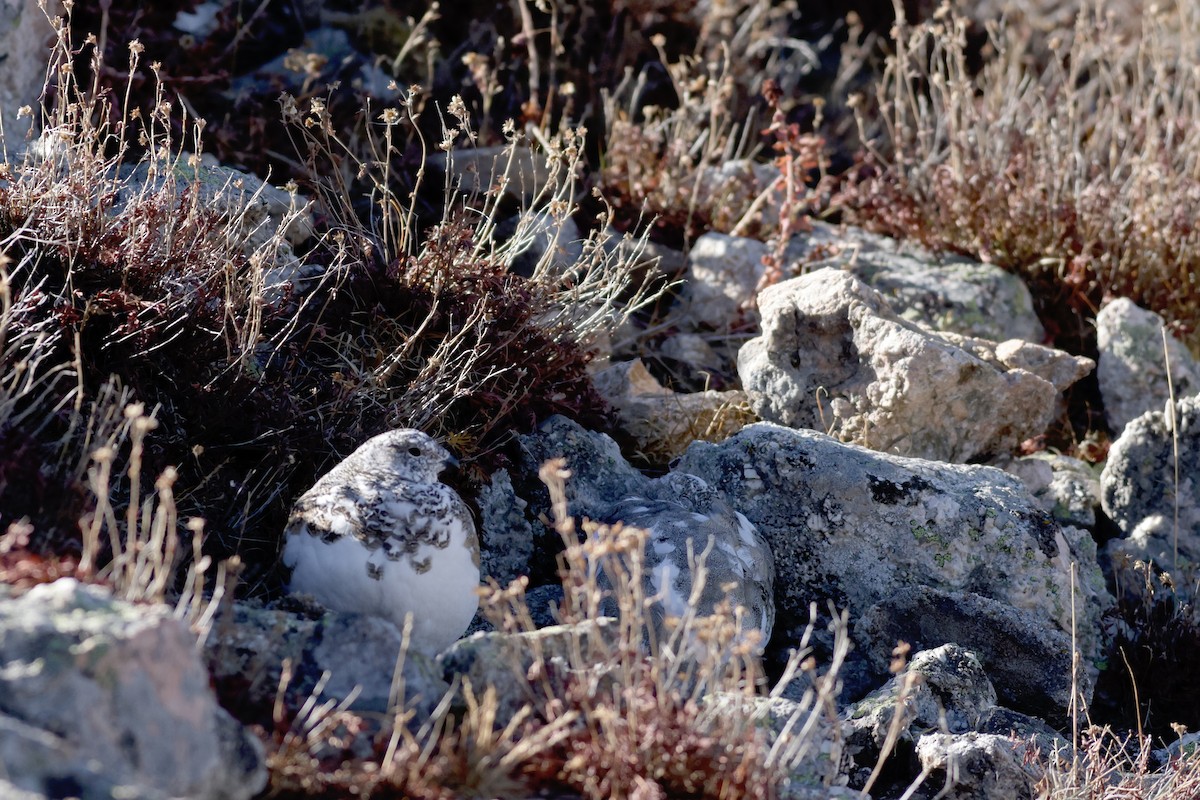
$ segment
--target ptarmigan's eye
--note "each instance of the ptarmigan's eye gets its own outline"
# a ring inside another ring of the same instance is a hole
[[[417,456],[421,455],[422,450],[418,447],[415,446],[408,448],[408,453],[413,456]]]

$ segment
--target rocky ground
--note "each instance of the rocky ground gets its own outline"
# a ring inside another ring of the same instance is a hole
[[[850,100],[904,50],[885,10],[864,3],[844,20],[791,3],[558,5],[517,1],[495,5],[160,4],[151,9],[77,8],[57,31],[59,65],[42,117],[16,111],[40,93],[55,31],[31,2],[0,10],[5,161],[0,166],[0,446],[0,793],[7,797],[914,797],[991,798],[1105,796],[1136,784],[1154,798],[1194,797],[1200,769],[1192,754],[1200,704],[1189,677],[1200,649],[1189,566],[1200,560],[1200,366],[1191,353],[1196,322],[1149,294],[1018,269],[990,250],[902,237],[896,218],[851,201],[879,167],[852,112],[886,114]],[[401,632],[383,619],[333,613],[284,592],[277,556],[290,503],[371,434],[411,425],[438,435],[465,463],[455,483],[476,514],[485,588],[470,633],[435,657],[403,650]],[[988,10],[974,5],[958,30],[977,71],[998,57],[981,34]],[[1028,5],[1009,20],[1028,35],[1066,12]]]

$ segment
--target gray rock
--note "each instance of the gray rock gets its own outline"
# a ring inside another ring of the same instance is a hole
[[[354,711],[384,713],[392,709],[392,700],[401,700],[417,713],[417,725],[424,720],[449,689],[433,660],[413,650],[407,653],[402,667],[404,696],[393,698],[394,678],[401,646],[401,632],[393,625],[377,617],[326,612],[314,620],[287,610],[263,608],[247,602],[237,602],[221,624],[219,635],[210,638],[207,649],[213,674],[218,680],[235,679],[245,684],[244,701],[247,706],[270,709],[280,685],[281,665],[286,658],[293,669],[288,683],[289,701],[298,708],[323,680],[322,699],[349,700],[348,708]]]
[[[561,585],[545,585],[529,589],[526,596],[526,602],[532,622],[540,629],[560,624],[558,613],[565,595]]]
[[[731,692],[705,695],[702,702],[705,709],[714,714],[739,717],[751,721],[755,729],[767,733],[766,746],[777,748],[779,760],[789,765],[788,786],[794,790],[834,786],[846,783],[845,770],[852,765],[845,753],[838,719],[825,708],[811,700],[803,703],[778,697],[752,696]]]
[[[371,59],[355,49],[346,31],[323,25],[308,31],[298,51],[313,54],[316,58],[305,63],[313,69],[295,69],[295,55],[292,49],[259,66],[252,72],[234,77],[225,93],[233,102],[243,102],[250,97],[277,99],[282,91],[300,97],[318,87],[322,89],[337,81],[363,94],[386,101],[398,101],[402,94],[395,86],[396,80]]]
[[[0,52],[6,55],[0,74],[0,118],[3,124],[2,152],[14,157],[22,150],[26,136],[31,132],[35,121],[40,122],[40,114],[36,113],[45,80],[54,34],[47,15],[57,17],[63,10],[56,0],[46,3],[45,11],[39,8],[37,0],[0,0]],[[18,109],[27,105],[35,109],[35,115],[18,118]]]
[[[503,146],[465,149],[455,149],[449,154],[442,152],[431,153],[426,160],[426,165],[444,175],[449,171],[453,184],[457,184],[459,191],[468,195],[480,195],[502,184],[504,196],[527,207],[539,191],[551,181],[564,167],[551,165],[543,154],[525,147],[508,148]]]
[[[20,788],[4,779],[0,778],[0,797],[3,797],[7,800],[49,800],[49,796],[40,792],[28,791]],[[82,795],[82,791],[76,790],[72,792],[77,796]],[[131,798],[131,800],[137,800],[137,798]]]
[[[283,662],[290,661],[296,671],[289,683],[289,689],[299,695],[308,694],[320,676],[320,671],[307,665],[306,649],[316,634],[320,609],[315,618],[288,611],[264,608],[258,602],[234,601],[217,618],[213,631],[205,640],[205,656],[211,673],[216,681],[236,680],[242,688],[241,701],[245,707],[258,709],[264,713],[274,704],[281,682]]]
[[[204,160],[193,167],[182,158],[167,172],[153,173],[149,162],[143,161],[134,167],[121,169],[122,182],[114,207],[117,213],[123,213],[147,193],[168,193],[173,202],[182,202],[194,195],[200,208],[216,213],[229,224],[223,234],[251,260],[263,259],[261,283],[257,288],[268,305],[278,305],[291,293],[303,293],[312,289],[325,271],[320,265],[303,263],[292,248],[310,238],[314,231],[310,200],[266,183],[254,175]],[[162,164],[155,164],[153,169],[162,169]]]
[[[747,230],[764,239],[776,229],[779,223],[779,211],[784,205],[785,190],[781,180],[778,186],[773,186],[781,176],[781,170],[773,164],[755,162],[749,159],[734,159],[715,166],[702,166],[699,171],[696,198],[712,211],[714,230],[736,232],[735,228]],[[755,201],[769,189],[769,194],[760,203]],[[748,213],[751,219],[744,219]]]
[[[1052,384],[1060,393],[1091,372],[1096,364],[1086,357],[1074,356],[1058,350],[1018,339],[1012,339],[999,342],[948,332],[940,334],[942,338],[999,370],[1025,370]]]
[[[1095,510],[1101,503],[1100,481],[1096,469],[1082,460],[1048,452],[1042,452],[1017,459],[1004,466],[1005,470],[1019,477],[1044,510],[1052,514],[1059,524],[1091,529],[1096,523]]]
[[[1045,757],[1058,753],[1069,753],[1071,749],[1070,742],[1044,721],[1003,707],[997,706],[986,713],[977,728],[977,732],[1019,739],[1027,743]]]
[[[1200,753],[1200,733],[1195,732],[1185,734],[1165,747],[1154,751],[1153,756],[1160,764],[1165,764],[1172,760],[1195,759]]]
[[[1078,643],[1086,660],[1097,658],[1100,648],[1099,617],[1109,599],[1089,539],[1078,531],[1064,531],[1036,504],[1016,478],[990,467],[945,464],[887,455],[840,442],[817,433],[758,422],[720,444],[693,443],[675,469],[701,477],[758,527],[773,552],[776,568],[776,642],[798,641],[809,618],[809,604],[833,602],[855,617],[907,587],[925,585],[948,591],[969,591],[1030,612],[1050,628],[1071,631],[1071,561],[1077,562],[1076,626]]]
[[[476,633],[458,641],[437,657],[447,680],[459,679],[459,686],[466,682],[478,697],[488,687],[495,687],[498,704],[496,720],[509,720],[527,705],[533,704],[535,708],[548,697],[563,697],[570,675],[583,666],[574,653],[582,653],[585,662],[596,670],[588,678],[611,685],[620,678],[611,674],[617,664],[591,663],[590,654],[603,650],[605,644],[592,640],[600,636],[604,642],[616,636],[616,619],[602,618],[596,620],[568,625],[557,625],[530,632],[511,633],[493,632]],[[543,665],[534,674],[529,669],[535,664]]]
[[[733,583],[737,587],[731,599],[749,609],[753,625],[770,631],[773,617],[772,591],[773,569],[770,552],[748,521],[728,505],[719,493],[695,477],[674,472],[653,481],[628,465],[610,437],[587,431],[562,416],[549,419],[537,433],[521,437],[526,473],[532,473],[549,458],[565,457],[572,474],[565,484],[571,515],[647,527],[652,532],[646,548],[646,597],[655,596],[660,590],[687,596],[691,573],[688,567],[687,539],[692,538],[692,550],[697,556],[706,548],[710,534],[715,539],[707,566],[710,576],[703,591],[705,614],[723,597],[722,584]],[[678,614],[678,602],[667,603],[666,614]],[[485,538],[492,535],[485,517]],[[530,512],[543,511],[530,501]]]
[[[1199,560],[1195,538],[1186,534],[1176,536],[1177,529],[1173,516],[1153,512],[1135,524],[1124,537],[1110,540],[1104,549],[1110,564],[1121,564],[1124,560],[1150,562],[1161,569],[1172,570],[1177,563],[1182,566]]]
[[[645,546],[646,598],[660,598],[650,609],[653,620],[661,627],[665,617],[683,618],[691,612],[703,617],[716,613],[718,604],[727,599],[736,607],[745,609],[744,626],[761,632],[763,645],[770,637],[774,619],[774,565],[771,553],[755,526],[723,500],[717,492],[696,476],[673,472],[653,481],[642,495],[622,499],[602,515],[601,520],[645,529],[649,534]],[[703,555],[704,585],[696,587],[693,578]]]
[[[173,28],[193,37],[198,41],[202,41],[216,31],[219,26],[219,15],[226,4],[212,0],[208,0],[197,5],[192,12],[181,11],[177,13],[172,23]]]
[[[767,253],[766,245],[754,239],[709,232],[698,238],[689,252],[686,291],[687,312],[685,316],[688,321],[715,331],[729,331],[746,313],[753,317],[753,306],[759,283],[765,271],[762,259]]]
[[[872,767],[881,756],[883,748],[894,726],[899,736],[897,741],[912,744],[921,734],[944,729],[954,734],[975,731],[986,716],[996,705],[996,693],[975,654],[954,644],[947,644],[935,649],[918,652],[902,672],[891,679],[882,687],[848,708],[843,715],[847,746],[857,763],[864,767]]]
[[[1038,771],[1025,763],[1026,746],[1014,743],[1006,737],[989,734],[969,733],[963,734],[931,733],[920,737],[916,746],[916,753],[922,769],[931,773],[924,785],[932,792],[944,786],[948,790],[938,796],[955,800],[1031,800],[1034,796],[1034,786],[1039,777]]]
[[[702,388],[711,380],[713,375],[732,370],[734,360],[725,358],[702,334],[681,332],[664,339],[656,349],[655,354],[658,358],[668,359],[688,368],[688,378]]]
[[[522,451],[522,468],[533,480],[541,466],[550,459],[564,458],[572,474],[565,484],[571,515],[598,519],[611,504],[625,497],[643,494],[651,481],[627,462],[616,443],[608,436],[586,430],[566,417],[554,416],[541,425],[538,431],[518,437]],[[545,511],[531,504],[531,513]]]
[[[480,495],[481,571],[505,587],[518,576],[528,576],[535,585],[556,582],[558,575],[553,556],[562,546],[560,535],[543,523],[551,514],[548,493],[539,478],[540,468],[551,459],[564,459],[571,474],[565,485],[571,516],[596,519],[621,498],[638,494],[648,486],[649,479],[629,464],[614,441],[606,435],[589,431],[565,417],[556,416],[547,420],[534,432],[518,436],[519,458],[510,471],[498,471]]]
[[[1153,559],[1163,568],[1174,566],[1176,543],[1180,558],[1200,563],[1200,489],[1195,481],[1200,474],[1200,399],[1199,395],[1180,400],[1175,404],[1174,425],[1166,411],[1152,411],[1130,422],[1110,448],[1108,460],[1101,475],[1102,505],[1105,512],[1125,533],[1124,551],[1144,559]],[[1175,440],[1178,444],[1178,484],[1176,480]]]
[[[492,475],[490,482],[481,489],[478,501],[481,518],[481,572],[483,577],[492,579],[502,586],[507,586],[519,576],[529,574],[535,539],[538,534],[524,513],[528,506],[527,502],[516,494],[508,470],[500,469]]]
[[[406,652],[401,673],[404,696],[393,696],[393,689],[397,687],[396,672],[402,641],[401,632],[393,625],[380,617],[329,613],[322,617],[315,638],[307,649],[308,662],[313,668],[329,675],[323,694],[327,697],[354,700],[347,705],[351,710],[384,713],[395,711],[394,702],[400,702],[416,711],[421,721],[428,716],[451,687],[442,679],[442,671],[432,659],[413,649]]]
[[[1040,344],[1046,335],[1034,310],[1031,293],[1019,277],[996,266],[953,255],[937,255],[915,244],[899,241],[851,227],[837,227],[813,221],[812,230],[796,234],[789,243],[786,257],[791,261],[806,261],[806,272],[828,265],[848,271],[881,293],[902,318],[938,330],[1000,342],[1014,338]]]
[[[0,771],[23,790],[62,796],[55,787],[76,786],[85,798],[109,797],[131,788],[129,795],[146,798],[251,798],[265,787],[267,778],[261,746],[216,703],[207,671],[195,652],[195,638],[167,607],[128,604],[114,599],[106,589],[63,578],[52,584],[39,586],[18,597],[0,597],[0,755]]]
[[[1071,636],[1056,626],[1048,626],[1044,616],[969,592],[947,592],[927,586],[906,587],[866,611],[856,623],[856,640],[872,643],[866,653],[880,673],[887,669],[890,650],[901,639],[919,651],[952,642],[971,651],[981,661],[1003,706],[1066,725],[1072,690]],[[1078,689],[1090,701],[1091,683],[1086,674],[1078,676]],[[962,731],[951,726],[951,733]]]
[[[1054,384],[1023,368],[1001,369],[943,338],[895,315],[882,295],[844,271],[824,269],[765,289],[759,296],[763,335],[746,343],[738,354],[738,371],[753,408],[763,419],[795,427],[815,429],[883,451],[944,461],[958,462],[1007,454],[1022,441],[1043,432],[1053,417],[1058,391]]]
[[[1164,321],[1158,314],[1141,308],[1127,298],[1119,298],[1105,305],[1097,315],[1096,323],[1099,355],[1097,374],[1106,415],[1110,427],[1117,435],[1134,419],[1149,411],[1161,411],[1169,398],[1166,357],[1169,356],[1170,371],[1175,397],[1180,398],[1200,391],[1200,366],[1185,346],[1172,336],[1166,336],[1166,356],[1163,343]]]

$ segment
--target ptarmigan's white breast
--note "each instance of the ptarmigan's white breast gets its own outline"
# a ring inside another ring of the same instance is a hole
[[[459,638],[474,616],[479,600],[473,589],[479,584],[479,570],[466,543],[466,533],[458,526],[445,549],[422,544],[411,554],[412,558],[389,559],[383,548],[369,549],[353,536],[343,536],[327,540],[307,533],[289,536],[283,556],[284,563],[294,569],[288,586],[289,592],[310,594],[331,610],[352,613],[364,613],[387,618],[403,630],[406,614],[413,616],[412,640],[419,648],[437,653]],[[414,564],[428,567],[419,573]]]
[[[468,508],[453,490],[436,479],[444,464],[453,460],[441,446],[420,431],[391,431],[369,440],[319,481],[296,502],[286,531],[282,561],[291,571],[288,590],[309,595],[331,610],[380,616],[403,628],[407,617],[412,617],[412,646],[427,652],[439,652],[463,634],[478,606],[479,562],[478,538]]]

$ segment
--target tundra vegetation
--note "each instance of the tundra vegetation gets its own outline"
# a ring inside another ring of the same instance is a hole
[[[993,9],[851,2],[841,18],[806,0],[511,2],[328,4],[323,13],[392,85],[369,97],[360,78],[304,47],[301,11],[288,4],[223,4],[203,38],[172,27],[192,3],[72,5],[58,16],[44,97],[28,99],[40,138],[3,144],[0,202],[0,581],[20,589],[68,575],[105,584],[129,600],[172,603],[203,639],[229,596],[278,597],[274,560],[290,503],[355,444],[389,427],[418,427],[446,440],[464,462],[460,490],[472,497],[495,469],[511,464],[513,437],[560,413],[602,430],[611,423],[587,367],[630,315],[640,319],[638,348],[669,327],[674,277],[646,268],[648,247],[685,248],[709,230],[756,236],[769,244],[765,284],[787,276],[786,243],[814,219],[850,223],[1001,265],[1027,281],[1052,345],[1095,358],[1094,316],[1106,297],[1125,296],[1160,314],[1193,349],[1200,343],[1197,9],[1188,3],[1077,8],[1026,0]],[[583,538],[565,509],[561,464],[543,471],[553,504],[564,622],[577,623],[562,682],[547,659],[521,669],[531,698],[520,714],[502,721],[495,687],[463,686],[464,706],[443,705],[419,726],[402,704],[382,726],[314,698],[303,706],[238,707],[236,687],[218,687],[230,710],[266,743],[273,797],[490,797],[553,789],[589,797],[763,797],[819,753],[835,778],[837,661],[816,664],[803,642],[780,672],[765,676],[731,609],[678,620],[668,640],[658,638],[642,587],[642,531],[590,524]],[[1039,754],[1040,796],[1193,798],[1200,789],[1197,761],[1153,771],[1148,754],[1176,737],[1172,723],[1200,724],[1200,630],[1193,575],[1172,565],[1133,565],[1122,573],[1109,662],[1087,724],[1069,732],[1075,752]],[[1108,441],[1094,381],[1072,391],[1066,421],[1038,443],[1097,463]],[[779,696],[790,680],[808,686],[790,738],[771,739],[750,712],[712,707],[708,695]],[[551,245],[533,265],[514,266],[538,231],[528,222],[502,235],[501,222],[526,209],[580,228],[580,256],[563,272]],[[482,611],[499,631],[534,630],[523,583],[484,588]],[[294,77],[283,94],[248,91],[238,80],[278,55]],[[769,188],[736,176],[713,188],[720,167],[740,157],[770,172]],[[481,148],[496,154],[473,171],[436,170]],[[211,165],[229,164],[285,189],[271,192]],[[601,595],[614,598],[616,635],[587,636],[612,611]],[[847,619],[834,614],[833,640],[845,645]],[[722,335],[747,339],[749,315]],[[671,386],[670,365],[647,363]],[[532,148],[542,168],[523,166]]]

